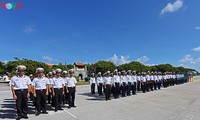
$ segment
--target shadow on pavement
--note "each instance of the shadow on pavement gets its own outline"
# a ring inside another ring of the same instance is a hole
[[[100,96],[96,93],[92,95],[89,91],[88,93],[81,93],[77,95],[80,95],[90,97],[85,100],[94,100],[105,101],[105,96],[103,95]]]

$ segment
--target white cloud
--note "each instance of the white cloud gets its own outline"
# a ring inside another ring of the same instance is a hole
[[[194,58],[190,55],[185,55],[180,61],[179,59],[180,65],[181,66],[189,68],[192,68],[197,70],[200,71],[200,58]]]
[[[192,64],[199,64],[200,62],[200,58],[195,59],[193,62],[192,60]]]
[[[190,55],[186,55],[180,60],[178,61],[181,62],[190,62],[190,64],[193,60],[192,56]]]
[[[131,62],[130,59],[130,57],[128,55],[126,56],[121,55],[119,58],[116,54],[113,54],[115,55],[107,60],[112,62],[116,65],[120,65]]]
[[[196,26],[195,28],[196,30],[200,30],[200,26]]]
[[[200,51],[200,46],[198,47],[191,49],[195,51]]]
[[[49,62],[54,61],[54,59],[52,57],[48,56],[43,56],[42,59],[45,60]]]
[[[32,25],[33,26],[26,26],[23,30],[24,33],[28,34],[29,33],[36,32],[37,31],[36,27]]]
[[[146,56],[144,56],[135,60],[142,63],[149,61],[151,59]]]
[[[183,4],[183,0],[177,0],[173,3],[169,3],[162,9],[160,14],[162,15],[166,13],[171,13],[176,11],[182,8],[184,3]]]
[[[6,60],[1,61],[5,64],[6,64],[10,61]]]

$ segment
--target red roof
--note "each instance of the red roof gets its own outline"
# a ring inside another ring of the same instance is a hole
[[[84,67],[85,65],[79,62],[75,62],[77,63],[75,63],[73,64],[80,67]]]

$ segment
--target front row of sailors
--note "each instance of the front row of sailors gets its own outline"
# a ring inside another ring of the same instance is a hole
[[[165,88],[169,86],[174,86],[175,84],[177,85],[186,82],[186,80],[184,80],[184,74],[180,73],[177,74],[173,72],[167,72],[163,73],[159,72],[147,72],[136,73],[136,71],[130,71],[132,70],[118,72],[118,70],[114,70],[113,74],[112,72],[111,74],[110,71],[108,71],[102,75],[101,76],[101,72],[98,73],[96,77],[94,73],[91,74],[90,83],[91,89],[91,93],[92,95],[95,94],[95,87],[97,83],[97,87],[99,96],[102,95],[104,90],[106,100],[110,100],[110,96],[112,92],[114,99],[119,98],[120,93],[122,97],[133,95],[136,95],[137,90],[138,91],[142,91],[143,93],[156,90],[158,89],[160,90],[162,85]]]
[[[69,77],[66,76],[67,72],[68,71],[63,71],[63,76],[65,77],[61,77],[61,74],[62,70],[60,69],[56,69],[54,76],[50,71],[49,76],[48,78],[44,76],[43,71],[44,73],[44,68],[37,68],[36,71],[36,76],[32,81],[32,83],[30,78],[24,74],[26,69],[26,66],[22,65],[18,65],[17,68],[16,76],[12,76],[10,83],[13,96],[13,99],[17,100],[16,101],[17,115],[18,115],[17,119],[19,119],[23,118],[28,119],[27,113],[28,109],[28,98],[31,94],[33,101],[34,99],[34,103],[36,110],[35,114],[37,116],[41,114],[48,114],[46,104],[46,100],[47,102],[46,96],[48,96],[48,103],[51,103],[55,108],[55,113],[59,110],[64,110],[61,108],[61,104],[63,101],[63,96],[67,96],[65,100],[67,100],[69,105],[68,108],[75,107],[76,107],[74,103],[75,101],[76,84],[77,82],[74,76],[74,74],[73,70],[69,70]]]

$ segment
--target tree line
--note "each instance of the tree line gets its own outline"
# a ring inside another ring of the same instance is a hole
[[[109,71],[113,71],[116,69],[120,70],[118,71],[127,70],[136,70],[137,72],[154,71],[158,71],[163,72],[167,71],[178,72],[186,72],[193,71],[198,72],[194,69],[181,67],[175,67],[170,64],[164,64],[149,66],[143,64],[139,62],[134,61],[129,63],[124,64],[117,66],[112,62],[110,61],[99,61],[93,64],[86,64],[88,72],[88,74],[102,72],[100,73],[104,73],[109,70]],[[73,64],[64,64],[60,63],[55,65],[50,66],[47,64],[46,63],[28,59],[24,59],[14,58],[14,60],[6,63],[2,63],[4,62],[0,61],[0,75],[6,74],[11,76],[14,75],[15,75],[16,67],[18,65],[24,65],[27,67],[26,72],[27,75],[35,73],[35,70],[39,67],[45,68],[44,69],[46,74],[51,71],[56,70],[54,69],[59,68],[63,70],[68,70],[73,68]]]

